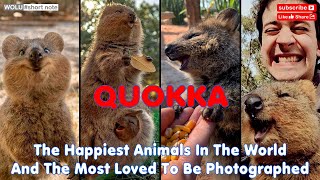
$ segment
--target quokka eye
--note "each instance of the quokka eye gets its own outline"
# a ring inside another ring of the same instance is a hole
[[[199,33],[194,33],[189,35],[188,34],[187,39],[191,39],[200,35],[202,34]]]
[[[20,50],[19,52],[19,56],[23,56],[25,53],[25,51],[24,50]]]
[[[48,54],[49,52],[50,54],[50,50],[48,48],[44,48],[44,52]]]
[[[280,98],[285,97],[289,97],[291,96],[287,93],[279,93],[278,96]]]

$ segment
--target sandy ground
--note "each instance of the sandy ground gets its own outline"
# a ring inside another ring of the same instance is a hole
[[[181,85],[186,86],[190,85],[190,79],[189,75],[181,71],[180,70],[180,63],[175,61],[171,61],[165,54],[164,52],[165,46],[171,42],[172,42],[182,34],[188,30],[188,27],[184,26],[166,25],[161,25],[161,56],[161,86],[164,91],[168,85],[172,85],[175,89]]]
[[[79,61],[80,63],[79,54],[79,26],[78,22],[16,22],[12,23],[4,22],[0,22],[0,50],[2,49],[2,43],[6,36],[11,35],[11,34],[19,36],[21,38],[30,38],[43,37],[48,32],[56,32],[63,36],[64,42],[64,49],[62,53],[69,59],[71,64],[72,70],[72,76],[70,88],[67,94],[66,98],[66,102],[71,111],[73,116],[72,120],[73,120],[72,124],[74,133],[76,134],[76,140],[78,140],[79,124]],[[0,79],[0,104],[2,104],[5,98],[6,94],[3,89],[2,82],[2,76]],[[2,74],[3,66],[5,60],[1,51],[0,53],[0,74]],[[62,176],[52,176],[48,179],[67,179]]]

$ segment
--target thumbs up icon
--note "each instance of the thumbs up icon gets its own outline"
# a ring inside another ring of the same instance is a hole
[[[294,19],[294,17],[292,13],[289,17],[289,19]]]

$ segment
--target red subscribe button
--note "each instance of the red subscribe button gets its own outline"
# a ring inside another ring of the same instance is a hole
[[[277,7],[277,11],[280,12],[296,11],[312,12],[316,12],[317,11],[317,7],[316,4],[278,4]]]
[[[315,13],[278,13],[277,16],[277,20],[287,20],[298,21],[302,20],[307,21],[316,21],[317,19],[317,14]]]

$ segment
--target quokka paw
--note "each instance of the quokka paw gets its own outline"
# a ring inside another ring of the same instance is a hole
[[[131,59],[129,55],[124,55],[122,58],[122,59],[124,62],[124,64],[125,66],[129,66],[130,64]]]
[[[184,108],[180,106],[177,104],[176,103],[173,107],[173,108],[175,112],[175,119],[178,119],[180,116]]]
[[[77,175],[75,175],[75,168],[70,168],[70,172],[67,178],[68,179],[75,179],[73,180],[78,179],[79,179],[79,176]]]
[[[153,60],[153,58],[149,56],[146,56],[147,61],[152,62]]]
[[[212,107],[207,107],[202,111],[202,115],[205,120],[210,121],[218,122],[222,120],[223,120],[223,107],[220,105],[215,105]]]
[[[59,159],[53,156],[43,156],[41,157],[40,157],[39,161],[42,166],[45,167],[44,164],[44,163],[48,163],[48,162],[52,163],[56,163],[54,164],[61,167],[62,166]],[[53,167],[52,165],[49,169],[49,172],[52,173],[53,171]]]

